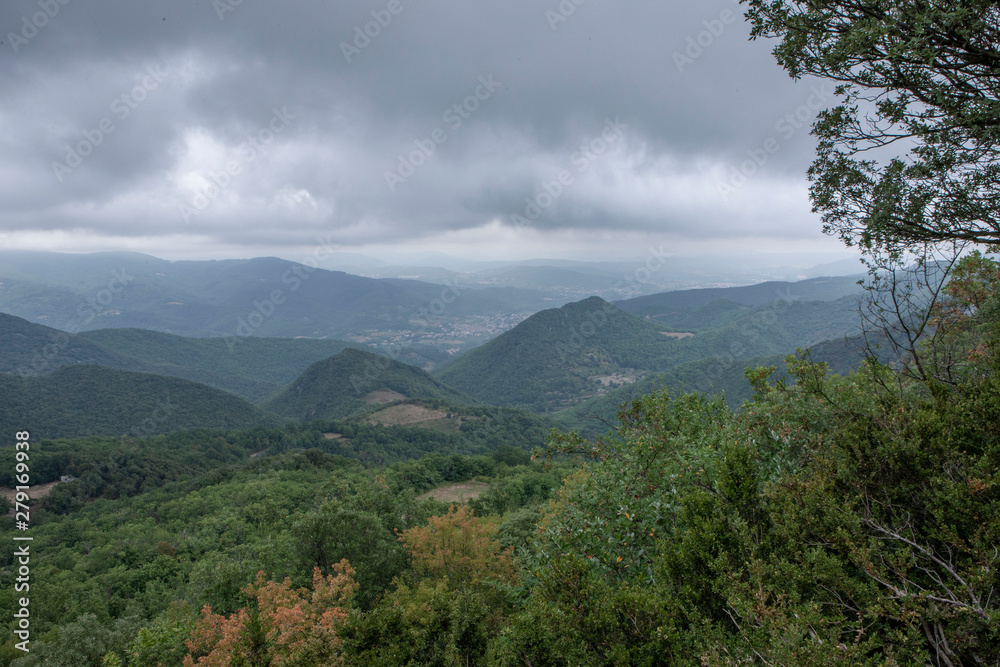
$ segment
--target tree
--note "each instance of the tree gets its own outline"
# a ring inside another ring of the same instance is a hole
[[[486,579],[510,580],[514,572],[510,550],[503,549],[495,539],[497,528],[496,522],[483,518],[475,518],[470,507],[452,505],[445,515],[429,518],[428,525],[415,527],[402,532],[399,539],[410,552],[414,571],[421,577],[446,579],[455,589],[470,585],[474,586]]]
[[[821,112],[812,130],[819,140],[817,157],[809,171],[813,209],[823,215],[824,231],[866,251],[896,253],[944,241],[994,245],[1000,241],[1000,8],[994,0],[854,0],[839,2],[824,0],[747,0],[753,38],[774,36],[782,41],[773,51],[777,60],[793,78],[809,75],[836,82],[840,105]]]
[[[184,659],[184,666],[235,667],[239,665],[297,665],[338,664],[339,644],[338,629],[346,618],[351,599],[358,586],[353,580],[354,570],[345,559],[333,566],[335,574],[323,576],[318,567],[313,570],[313,590],[292,588],[290,578],[281,583],[266,581],[263,571],[259,572],[255,583],[245,588],[250,604],[228,617],[212,613],[211,608],[206,604],[187,644],[190,653]]]
[[[392,579],[406,567],[405,554],[398,541],[379,518],[368,513],[341,510],[328,502],[316,512],[306,515],[294,524],[291,531],[294,538],[295,555],[303,569],[319,568],[324,574],[331,572],[330,564],[346,558],[356,569],[355,579],[360,587],[353,601],[360,607],[366,608],[391,585]]]

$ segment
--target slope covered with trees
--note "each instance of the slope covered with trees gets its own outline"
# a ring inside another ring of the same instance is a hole
[[[596,297],[534,315],[511,330],[434,372],[437,378],[485,402],[545,412],[562,409],[642,377],[678,368],[668,379],[674,383],[699,378],[706,370],[756,357],[784,354],[858,332],[857,296],[848,296],[828,301],[777,300],[754,307],[734,307],[718,301],[648,320],[627,313]],[[685,383],[691,389],[711,390],[712,384],[699,381],[695,384]],[[718,388],[732,384],[731,377]]]
[[[472,350],[434,374],[437,378],[484,402],[539,411],[546,411],[579,397],[597,393],[598,376],[631,373],[647,368],[666,352],[670,343],[655,325],[623,312],[597,296],[559,308],[541,311],[485,345]]]
[[[0,430],[10,433],[23,429],[27,423],[39,437],[51,438],[90,435],[125,435],[142,436],[195,428],[233,428],[277,424],[280,420],[233,394],[193,382],[151,374],[117,370],[94,365],[66,366],[45,376],[27,377],[0,374]]]
[[[190,338],[142,329],[104,329],[71,334],[0,312],[0,372],[25,376],[45,374],[62,367],[79,364],[95,364],[118,369],[153,373],[190,380],[235,393],[250,401],[258,400],[291,382],[312,363],[328,357],[347,347],[361,348],[360,344],[328,339],[242,337]]]
[[[94,342],[115,353],[135,360],[145,371],[187,379],[236,393],[250,401],[259,400],[291,382],[313,363],[333,355],[348,347],[361,348],[360,344],[331,339],[243,337],[191,338],[140,329],[104,329],[79,333],[77,339]]]
[[[294,382],[260,403],[261,407],[284,417],[305,420],[342,418],[370,409],[373,404],[405,399],[427,401],[442,401],[459,405],[475,403],[475,401],[436,380],[423,370],[371,352],[353,349],[346,349],[332,357],[312,364]],[[379,393],[388,393],[389,397],[379,398]]]

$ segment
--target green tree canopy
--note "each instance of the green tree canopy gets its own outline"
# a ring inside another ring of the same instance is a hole
[[[1000,196],[1000,8],[994,0],[865,0],[846,1],[747,0],[753,36],[781,39],[773,54],[792,77],[813,76],[836,82],[840,104],[821,113],[812,131],[819,139],[817,157],[809,172],[814,209],[823,215],[824,231],[866,251],[891,254],[943,241],[994,244],[1000,243],[1000,218],[997,213]]]

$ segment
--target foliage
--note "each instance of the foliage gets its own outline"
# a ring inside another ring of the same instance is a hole
[[[503,550],[494,538],[497,531],[496,521],[474,517],[472,510],[465,506],[452,505],[446,514],[429,518],[427,526],[417,526],[402,532],[399,538],[410,553],[415,574],[420,577],[445,579],[453,589],[478,585],[485,578],[504,580],[514,577],[510,550]]]
[[[304,667],[320,664],[336,665],[339,641],[336,631],[346,617],[346,610],[357,585],[352,579],[354,572],[347,560],[333,565],[334,574],[323,576],[318,568],[314,568],[312,589],[293,589],[289,578],[280,583],[266,581],[264,571],[259,572],[255,583],[243,589],[251,604],[228,617],[211,613],[211,607],[206,605],[187,644],[190,653],[184,659],[184,667],[235,667],[239,665],[300,665]]]
[[[246,401],[227,392],[184,380],[151,374],[116,370],[94,365],[76,365],[62,368],[42,377],[22,377],[0,374],[0,429],[10,433],[30,423],[33,438],[77,437],[91,435],[129,435],[139,437],[195,428],[248,428],[256,425],[277,426],[281,420],[256,408]]]
[[[479,664],[484,660],[490,639],[500,630],[509,610],[498,584],[513,581],[514,567],[509,549],[503,549],[494,538],[497,532],[496,521],[474,517],[470,508],[453,506],[443,515],[430,518],[426,526],[417,526],[402,532],[399,538],[411,555],[413,573],[366,615],[355,614],[344,631],[346,663],[361,665],[386,664],[455,665]]]
[[[261,407],[289,418],[308,420],[344,418],[366,410],[371,406],[364,398],[372,392],[379,391],[395,392],[409,399],[441,400],[459,404],[468,404],[476,402],[442,384],[420,369],[371,352],[352,349],[346,349],[331,358],[311,364],[293,383],[261,402]]]
[[[51,633],[31,645],[31,651],[11,664],[15,667],[103,667],[105,656],[113,656],[120,661],[125,651],[126,645],[137,629],[137,619],[131,616],[118,619],[115,623],[104,624],[93,614],[83,614],[74,621],[64,625],[56,632]]]
[[[609,664],[657,662],[742,664],[756,661],[775,664],[990,664],[998,660],[1000,604],[990,593],[998,583],[996,543],[1000,535],[1000,382],[995,371],[965,380],[944,400],[887,379],[892,371],[873,365],[847,378],[826,377],[825,368],[801,358],[788,360],[795,382],[768,383],[769,368],[748,374],[759,393],[738,416],[698,397],[651,397],[632,405],[616,435],[592,443],[568,436],[553,442],[556,452],[579,452],[597,460],[571,477],[544,519],[533,552],[525,556],[526,605],[496,642],[497,659],[506,664]]]
[[[947,0],[940,2],[885,0],[830,1],[748,0],[753,37],[780,37],[774,56],[793,78],[810,75],[836,83],[840,104],[821,113],[812,131],[819,139],[817,158],[810,169],[812,203],[823,216],[826,231],[867,250],[894,252],[941,241],[968,241],[989,245],[1000,241],[997,202],[1000,198],[998,153],[1000,104],[998,93],[1000,15],[993,0]],[[877,152],[898,146],[907,154],[879,162]]]

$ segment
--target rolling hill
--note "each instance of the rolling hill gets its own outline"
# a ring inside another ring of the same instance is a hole
[[[198,382],[234,393],[252,402],[271,394],[294,380],[311,364],[335,354],[347,347],[363,347],[359,344],[336,340],[292,339],[254,337],[214,338],[188,338],[142,329],[107,329],[71,334],[0,313],[0,372],[28,376],[45,374],[62,367],[80,364],[96,364],[116,369],[154,373]]]
[[[33,323],[18,317],[0,313],[0,373],[5,373],[26,376],[45,374],[63,366],[81,364],[94,364],[129,370],[139,370],[139,365],[133,360],[119,355],[99,344],[59,330]]]
[[[622,311],[597,296],[557,308],[541,311],[495,339],[467,353],[434,374],[441,381],[487,403],[544,412],[597,393],[606,385],[634,380],[670,349],[671,342],[656,325]]]
[[[559,410],[649,374],[716,357],[735,360],[782,354],[856,333],[858,319],[853,295],[830,301],[778,301],[751,307],[721,300],[688,308],[668,323],[627,313],[596,297],[535,314],[510,331],[460,357],[435,373],[440,380],[486,403],[544,412]]]
[[[75,365],[61,368],[47,375],[28,377],[0,374],[0,429],[7,433],[29,428],[33,438],[54,438],[96,435],[124,435],[143,436],[197,428],[219,428],[228,429],[280,425],[281,420],[260,410],[237,396],[215,388],[181,379],[114,369],[93,365]]]
[[[552,414],[551,418],[563,428],[577,431],[587,438],[606,433],[620,406],[639,397],[666,389],[673,393],[696,392],[712,395],[723,395],[728,406],[735,410],[753,396],[753,391],[744,374],[747,368],[776,366],[777,377],[785,377],[787,373],[785,361],[786,353],[735,360],[719,357],[702,358],[679,365],[662,372],[653,373],[632,384],[617,388]],[[828,363],[829,372],[843,375],[860,366],[864,357],[862,341],[857,337],[825,341],[808,348],[812,361]]]
[[[121,356],[131,359],[145,371],[187,379],[230,391],[252,402],[271,394],[294,380],[311,364],[351,347],[362,348],[360,344],[332,339],[242,337],[234,338],[190,338],[141,329],[104,329],[77,334],[76,339],[97,344]]]
[[[346,349],[331,357],[312,364],[290,385],[260,402],[259,406],[281,416],[308,421],[319,419],[341,419],[369,411],[381,404],[405,401],[441,402],[447,404],[469,404],[475,401],[436,380],[423,370],[374,353],[353,349]]]

